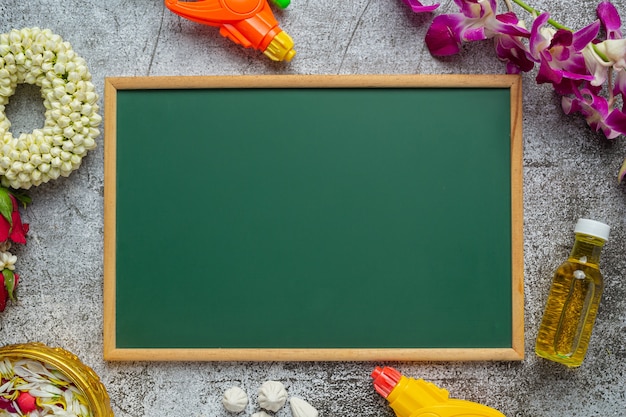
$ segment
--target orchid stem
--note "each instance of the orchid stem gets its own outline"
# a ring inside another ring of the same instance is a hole
[[[537,16],[541,13],[539,11],[533,8],[521,0],[514,0],[512,1],[521,7],[528,12],[536,16]],[[557,22],[552,19],[548,19],[548,23],[550,24],[557,29],[560,29],[571,30],[565,26]]]

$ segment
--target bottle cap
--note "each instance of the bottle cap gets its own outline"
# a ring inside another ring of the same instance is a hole
[[[609,235],[610,227],[604,223],[588,219],[579,219],[575,227],[574,232],[576,233],[580,233],[592,236],[597,237],[604,240],[608,240]]]
[[[374,379],[374,388],[379,394],[385,398],[389,397],[388,396],[395,387],[402,376],[396,369],[389,367],[379,368],[381,367],[376,367],[370,376]]]

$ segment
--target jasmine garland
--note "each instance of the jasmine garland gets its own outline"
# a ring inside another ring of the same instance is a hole
[[[101,121],[97,102],[98,98],[85,62],[72,50],[71,45],[50,31],[37,28],[27,28],[0,35],[0,178],[3,186],[18,189],[26,189],[69,174],[79,167],[87,151],[96,148],[95,138],[101,134],[97,128]],[[45,126],[15,139],[9,129],[11,125],[4,112],[6,105],[20,82],[40,86],[45,109]]]

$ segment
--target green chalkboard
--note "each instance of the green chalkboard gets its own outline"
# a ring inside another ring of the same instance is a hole
[[[197,360],[522,359],[523,333],[520,79],[513,76],[262,76],[258,77],[107,78],[106,101],[105,206],[105,359]]]

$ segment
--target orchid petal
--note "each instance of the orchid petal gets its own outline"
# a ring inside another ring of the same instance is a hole
[[[491,7],[491,3],[488,3],[484,0],[455,0],[455,2],[459,8],[461,13],[467,18],[476,19],[480,19],[484,17],[487,13],[485,9],[485,6],[489,7],[489,11],[493,10],[495,9]]]
[[[569,115],[574,113],[579,112],[582,110],[582,106],[580,104],[580,100],[569,97],[562,97],[561,104],[562,109],[565,114]]]
[[[606,126],[613,131],[619,133],[612,137],[606,137],[611,139],[620,135],[621,134],[626,134],[626,116],[623,112],[618,109],[613,109],[605,120]]]
[[[581,29],[573,34],[573,45],[576,51],[582,50],[585,46],[591,42],[597,37],[600,27],[600,21],[596,21],[591,24]]]
[[[417,13],[430,12],[438,8],[440,4],[436,4],[425,6],[417,0],[402,0],[403,2],[411,8],[413,12]]]
[[[591,80],[591,84],[595,86],[600,86],[607,80],[609,67],[613,64],[612,63],[603,61],[605,60],[599,56],[594,48],[590,43],[582,51],[584,59],[588,72],[593,75],[593,80]],[[597,48],[597,45],[594,46]]]
[[[607,1],[602,1],[597,7],[597,14],[601,22],[607,33],[607,39],[618,39],[622,37],[621,30],[620,32],[621,24],[621,20],[618,12],[614,5]]]
[[[534,63],[530,55],[521,41],[517,38],[504,35],[495,36],[495,47],[497,55],[501,60],[507,63],[506,69],[508,74],[516,74],[521,71],[528,72],[534,67]]]
[[[472,28],[464,31],[462,37],[463,40],[470,41],[475,41],[484,40],[488,38],[486,35],[484,27],[478,27],[476,28]]]
[[[530,37],[530,32],[523,27],[519,25],[519,21],[516,16],[512,11],[507,13],[496,15],[496,21],[501,24],[497,25],[497,30],[499,33],[514,36]]]
[[[425,36],[425,42],[431,54],[437,56],[444,56],[456,54],[460,51],[461,44],[461,40],[457,29],[463,16],[456,14],[440,15],[434,18]]]
[[[536,76],[536,81],[538,84],[547,83],[551,83],[555,84],[560,82],[562,78],[561,72],[553,70],[550,66],[546,61],[542,60],[539,67],[539,70]]]
[[[614,88],[613,90],[614,94],[619,94],[626,95],[626,71],[622,70],[617,72],[617,74],[615,78],[615,83]]]
[[[576,80],[582,80],[591,81],[595,78],[591,75],[587,74],[581,74],[576,72],[572,72],[565,70],[559,70],[562,76],[569,79]]]
[[[549,16],[547,13],[543,13],[536,18],[533,23],[529,44],[529,47],[531,52],[535,58],[539,58],[540,52],[548,47],[550,42],[549,39],[544,36],[544,32],[550,33],[552,29],[541,30],[541,27],[549,20]]]
[[[571,46],[573,42],[573,34],[571,31],[563,29],[558,29],[554,34],[550,43],[549,48],[553,48],[559,46],[563,47],[564,46]]]
[[[519,20],[517,16],[514,12],[506,12],[508,13],[497,14],[496,19],[503,23],[510,24],[518,24]]]
[[[626,39],[615,39],[613,40],[607,40],[599,43],[595,45],[595,48],[606,57],[610,60],[610,64],[612,64],[616,70],[626,69]]]

